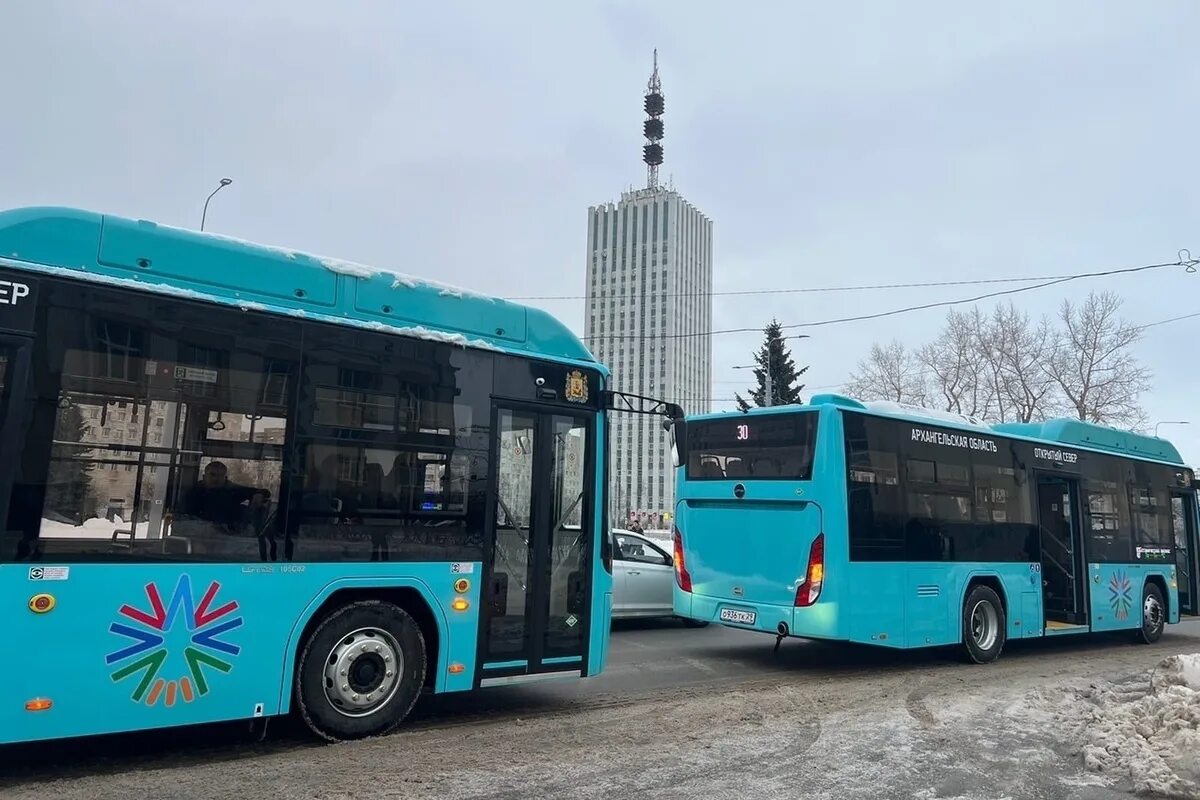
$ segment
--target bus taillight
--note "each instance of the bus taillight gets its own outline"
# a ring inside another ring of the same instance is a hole
[[[680,589],[687,592],[692,592],[692,582],[690,574],[687,569],[685,564],[681,533],[677,526],[673,526],[673,533],[674,565],[676,580]]]
[[[812,606],[819,598],[823,584],[824,570],[824,537],[822,532],[815,539],[811,545],[805,580],[797,589],[795,600],[795,606],[800,607]]]

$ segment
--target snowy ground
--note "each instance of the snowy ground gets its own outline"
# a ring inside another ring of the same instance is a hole
[[[1156,790],[1163,796],[1197,798],[1197,779],[1200,655],[1169,659],[1172,653],[1200,651],[1194,630],[1151,647],[1128,645],[1121,639],[1014,645],[996,665],[972,668],[933,654],[842,656],[842,651],[816,644],[804,663],[779,674],[635,693],[583,693],[568,701],[536,687],[504,690],[517,699],[509,711],[441,715],[382,739],[325,747],[287,738],[259,745],[237,742],[196,748],[185,738],[174,744],[153,743],[148,754],[128,753],[75,764],[37,765],[0,763],[0,796],[6,800],[53,797],[60,800],[245,798],[263,796],[285,799],[418,798],[789,798],[953,800],[1041,799],[1108,800]]]
[[[1120,782],[1128,782],[1137,793],[1182,798],[1200,798],[1200,654],[1170,656],[1150,670],[1112,681],[1103,681],[1067,693],[1056,719],[1075,742],[1082,742],[1081,753],[1086,766],[1096,773]]]

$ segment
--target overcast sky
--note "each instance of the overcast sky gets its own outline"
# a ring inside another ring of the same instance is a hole
[[[235,180],[209,208],[210,230],[435,277],[497,295],[583,295],[587,208],[642,183],[641,97],[657,46],[667,103],[664,176],[714,221],[716,291],[1065,273],[1173,260],[1181,247],[1200,255],[1197,147],[1200,124],[1200,3],[1035,2],[985,9],[959,3],[623,3],[171,2],[10,0],[0,5],[0,207],[59,203],[196,228],[204,198],[222,175]],[[1200,409],[1196,365],[1200,318],[1149,329],[1138,353],[1156,376],[1144,400],[1152,421],[1191,419],[1192,427],[1164,428],[1192,463],[1200,462]],[[799,322],[971,295],[971,290],[945,288],[841,294],[716,297],[716,328]],[[924,311],[895,319],[822,328],[794,349],[812,387],[838,385],[874,340],[897,337],[916,346],[937,331],[945,311]],[[1015,300],[1034,315],[1052,312],[1066,295],[1107,288],[1122,295],[1129,320],[1145,324],[1199,310],[1200,276],[1162,270],[1029,292]],[[714,396],[731,396],[760,335],[716,336]],[[539,302],[582,332],[582,299]]]

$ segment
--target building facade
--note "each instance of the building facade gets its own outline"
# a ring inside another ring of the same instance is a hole
[[[619,202],[593,206],[588,213],[585,339],[596,357],[611,369],[613,390],[678,402],[688,414],[709,412],[711,394],[712,258],[713,222],[672,189],[655,186],[623,193]],[[615,526],[636,520],[644,527],[664,527],[674,518],[674,471],[667,437],[658,418],[643,415],[615,414],[611,419],[609,517]]]

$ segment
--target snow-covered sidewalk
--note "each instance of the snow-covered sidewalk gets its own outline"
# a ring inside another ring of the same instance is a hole
[[[1058,719],[1082,746],[1081,755],[1087,768],[1118,783],[1129,781],[1135,793],[1176,798],[1200,798],[1200,653],[1167,657],[1151,670],[1116,681],[1094,683],[1088,687],[1070,691],[1057,714]]]

